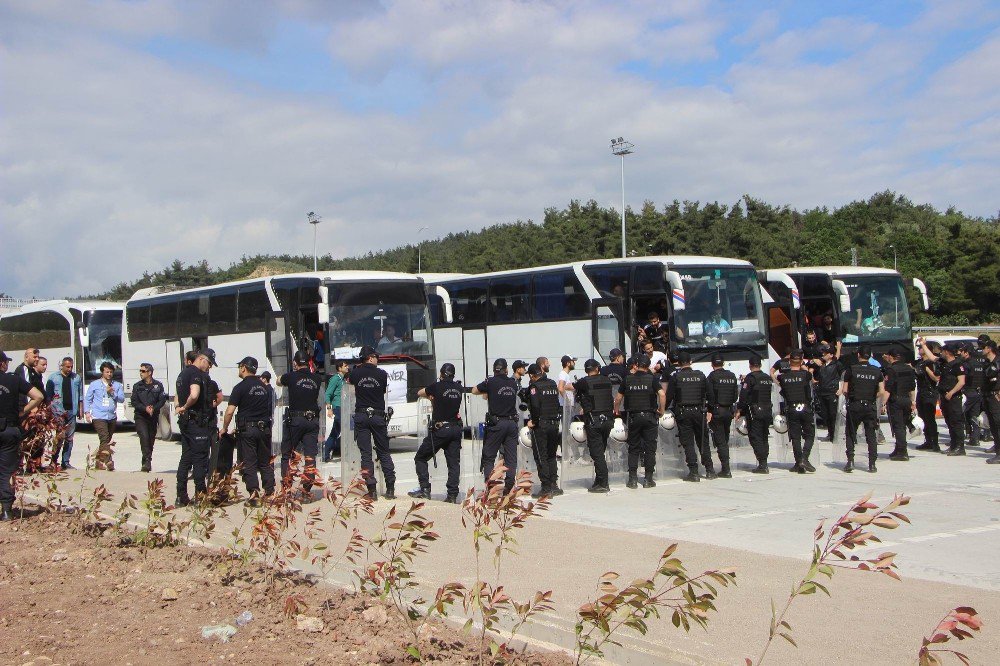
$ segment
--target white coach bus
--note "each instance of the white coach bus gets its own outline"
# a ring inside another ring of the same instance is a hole
[[[649,312],[656,312],[669,330],[669,348],[689,351],[695,366],[708,372],[712,354],[720,353],[733,373],[746,374],[749,357],[774,358],[776,353],[768,348],[771,298],[760,286],[754,265],[742,260],[696,256],[656,256],[630,259],[607,259],[475,275],[429,274],[422,277],[437,290],[430,297],[438,362],[452,362],[466,385],[476,384],[489,374],[495,358],[533,362],[537,356],[547,356],[555,373],[562,355],[596,359],[603,365],[610,362],[609,353],[616,346],[629,355],[635,351],[637,328],[646,323]],[[582,376],[582,362],[577,365],[576,375]]]
[[[922,309],[929,308],[927,288],[920,279],[904,280],[897,271],[883,268],[846,266],[820,266],[816,267],[799,267],[760,272],[760,279],[779,305],[800,304],[797,315],[792,315],[793,331],[788,347],[802,346],[807,329],[817,329],[823,335],[824,319],[829,317],[833,323],[825,333],[828,341],[837,338],[842,339],[843,352],[855,352],[860,344],[869,344],[876,355],[896,349],[908,363],[914,359],[913,335],[906,287],[915,288],[920,296]],[[772,340],[772,344],[780,354],[785,352],[783,340]]]
[[[334,359],[355,360],[363,344],[375,346],[380,352],[380,366],[390,372],[389,403],[395,411],[389,425],[390,436],[415,434],[417,430],[416,390],[432,382],[435,375],[433,341],[424,283],[420,278],[409,274],[369,271],[336,271],[328,272],[287,274],[164,293],[156,288],[141,290],[125,306],[126,336],[124,347],[124,370],[126,394],[139,379],[139,364],[149,362],[172,399],[176,378],[183,367],[186,351],[213,348],[219,366],[210,372],[226,398],[239,380],[237,362],[247,355],[258,359],[258,374],[267,370],[276,378],[291,369],[291,359],[296,351],[317,351],[317,370],[324,373]],[[178,431],[171,399],[160,418],[159,436],[165,439]],[[283,389],[278,386],[273,439],[280,442],[282,425],[281,414],[287,402]]]
[[[61,358],[73,357],[75,370],[83,377],[84,387],[100,377],[100,365],[107,360],[115,366],[115,378],[122,381],[122,321],[124,304],[119,302],[51,300],[27,303],[15,310],[0,315],[0,348],[17,361],[20,352],[30,347],[39,349],[39,353],[48,359],[47,377],[57,371]],[[122,406],[118,407],[119,420],[128,420]]]

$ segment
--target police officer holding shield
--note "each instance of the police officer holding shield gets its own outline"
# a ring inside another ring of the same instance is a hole
[[[176,474],[177,506],[185,506],[191,503],[188,493],[188,474],[193,472],[196,496],[206,492],[212,435],[214,412],[214,402],[208,372],[213,365],[217,367],[214,350],[209,349],[197,350],[193,362],[181,371],[176,381],[176,392],[178,403],[177,414],[182,438],[180,460]]]
[[[508,375],[507,359],[497,358],[493,365],[493,375],[472,389],[471,394],[484,396],[488,404],[487,408],[481,465],[487,483],[491,476],[498,453],[503,457],[506,470],[504,486],[504,492],[509,493],[513,487],[517,469],[517,449],[518,427],[517,401],[519,385],[518,381]]]
[[[877,409],[877,398],[885,393],[883,376],[879,369],[869,364],[871,356],[871,348],[865,344],[858,349],[859,362],[850,366],[844,374],[842,385],[842,394],[846,396],[847,404],[846,429],[846,444],[847,462],[843,470],[849,473],[853,471],[858,427],[863,424],[868,450],[868,472],[876,473],[878,416]]]
[[[529,409],[530,419],[527,425],[531,429],[532,435],[534,457],[538,470],[541,487],[540,491],[532,495],[536,497],[562,495],[563,491],[558,487],[557,448],[560,443],[559,421],[562,414],[562,408],[560,404],[558,386],[556,382],[546,376],[541,367],[533,363],[527,370],[530,379],[529,390]]]
[[[427,463],[440,450],[444,450],[448,473],[446,485],[447,493],[445,503],[458,503],[461,452],[463,425],[459,413],[462,402],[462,385],[455,380],[455,366],[450,363],[444,363],[440,369],[439,381],[419,390],[417,395],[432,400],[432,413],[427,435],[422,442],[415,455],[415,466],[419,484],[419,488],[408,493],[409,497],[431,499],[431,487]]]
[[[816,472],[808,459],[815,440],[815,424],[813,408],[812,373],[803,368],[804,351],[800,349],[791,350],[789,358],[789,369],[779,374],[779,382],[784,404],[789,437],[791,441],[795,463],[789,471],[796,473]]]
[[[271,457],[272,411],[269,389],[256,374],[258,367],[257,358],[247,356],[238,362],[238,372],[241,380],[232,390],[219,434],[220,441],[227,436],[234,417],[236,417],[236,437],[242,463],[241,475],[249,497],[246,503],[250,506],[259,506],[261,486],[265,497],[271,496],[275,490],[274,468]]]
[[[628,468],[629,474],[626,487],[633,489],[638,488],[638,469],[640,458],[642,458],[645,475],[643,486],[647,488],[656,487],[654,477],[657,439],[658,417],[665,411],[665,392],[658,379],[650,370],[650,357],[640,354],[635,360],[635,371],[627,375],[616,400],[616,409],[627,413],[628,445]]]
[[[372,346],[363,346],[360,351],[360,363],[351,370],[346,380],[355,387],[355,405],[354,420],[356,441],[361,454],[362,471],[368,488],[368,494],[371,499],[377,499],[376,482],[373,455],[373,445],[384,475],[386,484],[385,499],[394,499],[395,470],[389,447],[389,441],[387,429],[388,419],[385,397],[388,390],[388,375],[385,370],[378,368],[378,354]]]
[[[316,476],[316,459],[318,455],[319,421],[319,397],[321,386],[320,374],[310,371],[308,354],[299,350],[293,357],[293,372],[280,375],[276,385],[288,388],[288,406],[285,416],[285,424],[281,446],[281,479],[284,487],[290,487],[292,481],[289,475],[292,452],[301,449],[304,460],[306,479],[303,484],[304,490],[309,491]]]
[[[892,461],[905,461],[909,459],[906,439],[908,434],[909,422],[916,407],[916,374],[912,366],[903,361],[899,351],[891,350],[884,355],[889,364],[885,369],[885,388],[889,397],[884,408],[888,415],[891,431],[895,440],[894,448],[889,457]]]
[[[599,363],[594,359],[588,359],[584,365],[586,376],[574,383],[577,399],[583,411],[583,419],[588,448],[595,467],[595,480],[588,492],[595,493],[606,493],[610,491],[606,458],[607,441],[614,423],[614,405],[612,391],[613,384],[610,378],[603,373]]]
[[[760,357],[754,355],[749,361],[750,372],[745,376],[742,383],[735,416],[737,420],[743,414],[746,418],[748,437],[758,463],[757,467],[750,471],[759,474],[768,474],[769,438],[769,428],[773,419],[772,408],[772,397],[773,379],[761,370],[762,364]]]
[[[720,460],[719,478],[731,478],[729,442],[735,407],[739,391],[739,383],[735,374],[724,368],[724,361],[721,354],[714,354],[711,359],[712,370],[707,377],[710,388],[708,393],[709,401],[708,407],[711,418],[708,423],[711,436]]]
[[[711,414],[706,414],[708,402],[715,400],[708,397],[709,385],[706,377],[701,371],[691,369],[691,355],[685,351],[680,351],[677,357],[679,368],[670,379],[666,393],[666,403],[673,406],[677,423],[679,440],[685,452],[685,457],[689,472],[683,481],[696,482],[700,481],[698,466],[698,454],[699,450],[706,473],[706,478],[713,479],[717,478],[714,468],[709,445],[706,438],[707,419],[711,420]]]
[[[22,435],[19,425],[20,418],[26,416],[43,402],[45,394],[27,380],[23,374],[7,373],[11,358],[0,350],[0,521],[8,521],[13,519],[13,506],[15,495],[11,480],[21,461],[21,448]]]

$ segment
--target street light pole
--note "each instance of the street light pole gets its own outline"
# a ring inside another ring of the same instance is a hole
[[[626,223],[625,178],[624,157],[629,154],[633,153],[634,145],[621,137],[611,140],[611,149],[613,154],[621,158],[622,207],[621,216],[622,216],[621,229],[622,258],[626,258]]]
[[[893,251],[894,263],[894,271],[898,271],[897,264],[897,251],[894,245],[895,244],[890,244],[889,247]]]
[[[422,273],[422,266],[421,262],[422,256],[421,257],[422,242],[420,238],[420,234],[428,229],[428,226],[424,226],[419,229],[417,233],[418,239],[418,274]]]
[[[318,269],[317,244],[317,237],[318,225],[321,221],[321,217],[312,212],[307,213],[307,220],[309,224],[313,225],[314,233],[314,252],[313,250],[314,265],[313,269],[315,273]]]

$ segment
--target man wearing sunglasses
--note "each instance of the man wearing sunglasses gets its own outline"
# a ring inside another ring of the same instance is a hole
[[[153,448],[159,420],[160,411],[166,402],[166,393],[162,383],[153,378],[153,365],[143,362],[140,366],[140,381],[133,386],[131,398],[131,403],[134,408],[136,431],[139,438],[142,458],[141,471],[150,473]]]

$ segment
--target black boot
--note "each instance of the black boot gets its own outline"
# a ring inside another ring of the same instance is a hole
[[[921,444],[916,447],[916,450],[925,451],[942,452],[938,445],[924,442],[926,443]]]
[[[694,469],[690,469],[688,474],[682,480],[686,482],[700,482],[700,476],[696,468]]]
[[[729,458],[721,459],[721,468],[719,474],[719,478],[732,478],[732,474],[730,469]]]
[[[459,504],[459,498],[457,493],[448,493],[444,501],[446,503]]]
[[[13,511],[12,504],[4,503],[0,508],[0,522],[10,521],[13,520]]]
[[[588,493],[596,493],[601,494],[610,492],[609,486],[596,483],[592,487],[588,488]]]
[[[868,468],[868,472],[871,473],[875,473],[878,471],[877,470],[874,458],[869,460]]]
[[[769,474],[769,468],[766,461],[758,461],[758,466],[751,471],[752,473],[759,474]]]
[[[800,461],[796,460],[794,464],[789,470],[790,472],[795,473],[804,474],[805,470]]]
[[[377,486],[367,486],[368,490],[367,496],[370,500],[374,501],[378,501]]]
[[[394,490],[394,483],[389,483],[387,482],[386,486],[386,490],[384,494],[385,499],[394,499],[396,498]]]
[[[966,456],[966,451],[964,446],[960,446],[962,447],[957,447],[950,449],[947,453],[948,456]]]
[[[851,473],[854,468],[854,462],[853,457],[849,457],[843,471],[847,473]]]
[[[632,489],[636,489],[638,486],[638,482],[637,473],[629,473],[629,476],[626,485],[627,488]]]
[[[806,454],[802,460],[801,465],[805,472],[810,473],[815,473],[816,469],[810,462],[808,458],[808,454]]]
[[[644,479],[642,484],[644,488],[652,488],[656,486],[656,483],[652,475],[647,474]]]
[[[420,499],[431,499],[431,486],[423,486],[419,488],[412,490],[407,493],[411,498]]]
[[[710,467],[706,467],[706,473],[705,478],[709,480],[713,480],[718,478],[718,476],[711,465]]]

